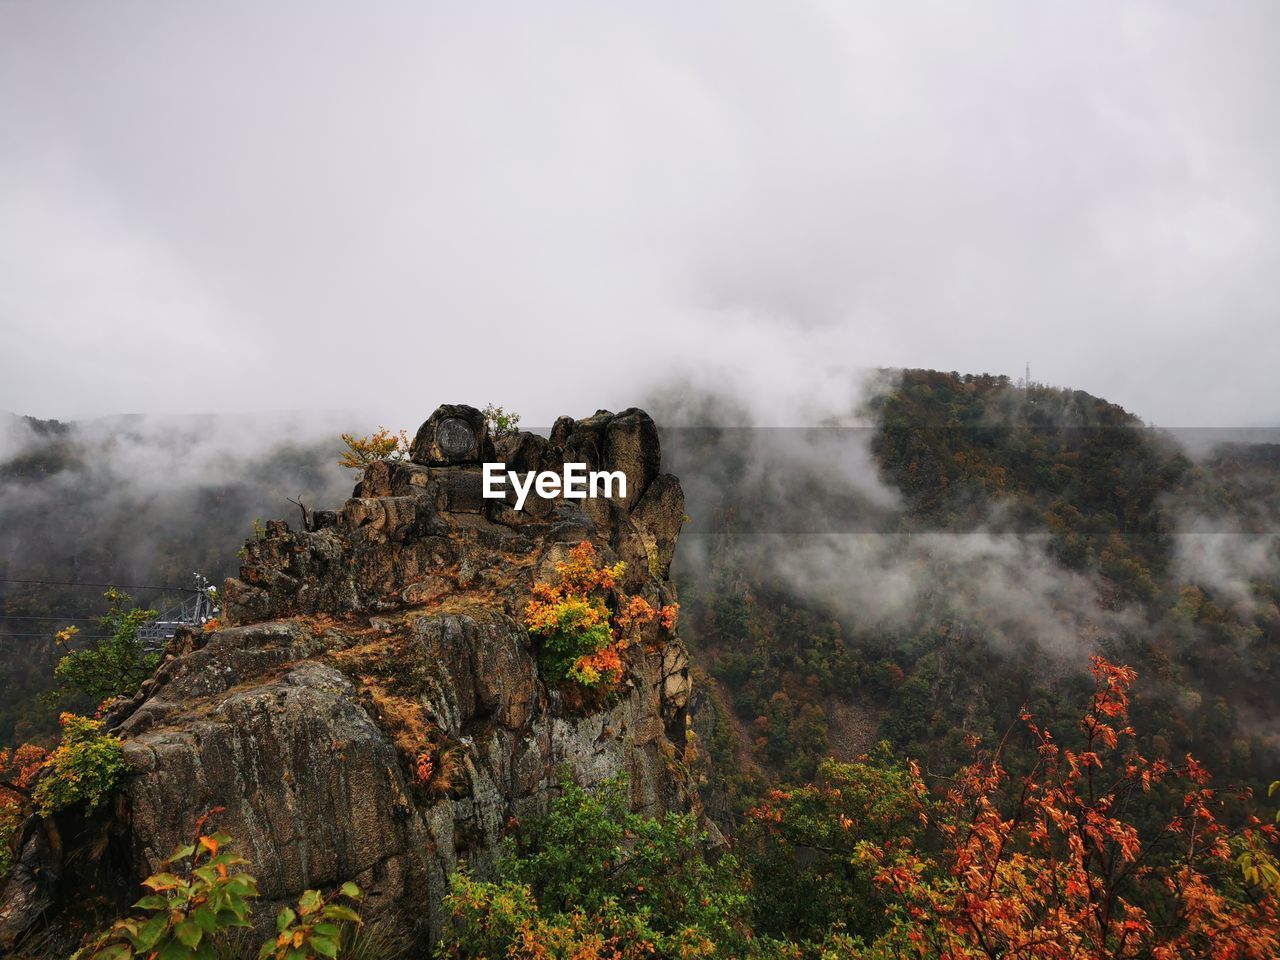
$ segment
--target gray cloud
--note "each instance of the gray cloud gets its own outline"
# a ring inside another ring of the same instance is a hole
[[[1045,670],[1082,669],[1087,654],[1145,626],[1140,609],[1105,599],[1107,591],[1096,572],[1065,569],[1050,558],[1047,535],[1009,533],[1007,504],[996,503],[978,529],[962,531],[903,532],[900,521],[906,504],[882,477],[871,449],[872,429],[775,429],[750,427],[751,390],[699,397],[689,384],[672,384],[668,392],[680,399],[667,404],[657,396],[652,407],[663,424],[664,464],[681,475],[690,519],[677,556],[677,580],[715,589],[717,559],[750,574],[751,582],[784,586],[789,593],[823,604],[852,626],[908,634],[921,625],[922,611],[962,632],[973,631],[997,653],[1031,649],[1042,656]],[[815,422],[848,424],[850,404],[824,411],[814,408],[808,413]],[[886,377],[865,380],[856,408],[892,385]],[[1237,576],[1237,567],[1216,565],[1210,582]],[[687,430],[681,425],[705,423],[711,417],[731,427]],[[1223,558],[1201,557],[1201,570]]]
[[[1029,647],[1078,668],[1103,638],[1113,638],[1144,625],[1136,610],[1108,608],[1103,602],[1097,577],[1063,569],[1045,555],[1043,537],[1021,537],[983,532],[963,534],[947,533],[912,535],[847,534],[797,538],[762,552],[773,568],[797,593],[826,602],[852,623],[865,627],[905,627],[918,620],[921,608],[946,610],[964,624],[979,626],[986,641],[1002,652]]]
[[[1175,570],[1184,581],[1207,584],[1220,594],[1224,606],[1231,606],[1244,615],[1253,616],[1259,608],[1255,586],[1259,583],[1273,582],[1280,570],[1280,538],[1275,534],[1260,534],[1208,532],[1204,533],[1185,533],[1175,539]]]
[[[587,403],[622,407],[673,370],[753,385],[755,403],[783,421],[803,417],[796,394],[836,408],[852,367],[919,366],[1016,374],[1027,357],[1037,378],[1102,394],[1166,425],[1255,425],[1280,417],[1275,391],[1280,119],[1271,100],[1280,78],[1273,47],[1280,11],[1273,3],[979,4],[435,4],[9,2],[0,7],[0,407],[36,415],[359,408],[411,425],[442,399],[505,402],[538,423]]]

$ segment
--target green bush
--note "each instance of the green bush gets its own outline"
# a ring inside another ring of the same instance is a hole
[[[363,893],[355,883],[348,881],[326,898],[316,890],[306,890],[297,902],[297,909],[283,907],[277,916],[277,938],[263,944],[258,954],[259,960],[312,960],[316,958],[335,958],[340,956],[344,936],[349,928],[361,926],[362,920],[351,907],[336,901],[343,898],[357,903],[363,899]]]
[[[235,868],[248,862],[226,850],[231,838],[221,833],[198,837],[198,842],[179,847],[166,862],[172,870],[155,874],[142,882],[151,891],[134,905],[144,915],[118,920],[91,943],[75,953],[71,960],[131,960],[138,957],[171,960],[215,960],[219,955],[217,940],[229,931],[249,926],[250,901],[258,895],[255,878]]]
[[[361,901],[364,895],[357,885],[349,881],[326,897],[316,890],[304,891],[295,908],[285,907],[277,914],[277,935],[254,950],[250,942],[252,901],[259,896],[255,878],[239,869],[249,862],[229,852],[231,838],[224,833],[202,834],[205,818],[200,818],[195,842],[179,847],[166,862],[169,869],[148,877],[142,885],[151,891],[133,906],[142,914],[118,920],[72,956],[72,960],[226,960],[256,955],[263,960],[323,960],[389,957],[396,950],[376,936],[363,938],[354,935],[362,922],[356,912],[338,900]]]
[[[59,718],[63,729],[60,745],[50,754],[43,772],[32,793],[32,800],[37,811],[46,817],[77,804],[83,804],[90,811],[101,805],[110,793],[116,789],[128,770],[121,740],[103,732],[103,722],[91,718],[65,713]]]
[[[482,412],[487,424],[490,437],[496,441],[508,438],[519,432],[520,414],[513,411],[509,412],[500,406],[489,403]]]
[[[625,780],[619,777],[590,792],[567,781],[547,816],[528,825],[508,846],[496,883],[481,883],[461,873],[454,878],[446,904],[450,919],[438,954],[443,957],[525,957],[520,947],[535,942],[546,948],[545,956],[576,956],[575,950],[612,941],[620,956],[740,957],[747,903],[736,860],[729,854],[714,856],[706,849],[707,839],[694,816],[673,814],[654,819],[630,811]]]

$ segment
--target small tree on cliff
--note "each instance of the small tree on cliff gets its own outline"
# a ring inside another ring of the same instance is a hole
[[[24,744],[15,748],[0,748],[0,875],[7,871],[11,857],[10,843],[14,833],[28,815],[35,811],[46,817],[79,804],[87,812],[97,808],[116,790],[127,771],[122,741],[104,732],[102,721],[65,712],[60,719],[62,739],[52,752],[37,744]]]
[[[411,444],[406,430],[395,432],[381,425],[376,432],[365,436],[358,436],[348,433],[340,434],[344,447],[340,452],[338,464],[348,469],[362,470],[373,462],[383,459],[397,461],[408,460]],[[487,424],[489,435],[495,442],[517,434],[521,418],[518,412],[508,411],[499,405],[488,404],[482,412]]]
[[[46,818],[61,810],[81,804],[87,813],[101,806],[118,787],[128,772],[121,739],[105,732],[103,721],[64,712],[60,718],[62,734],[59,744],[47,757],[41,765],[42,774],[35,783],[31,796],[36,811]]]
[[[622,561],[609,566],[598,565],[595,547],[586,540],[570,550],[567,560],[555,563],[557,581],[535,583],[524,613],[527,630],[542,640],[542,668],[548,680],[555,682],[570,679],[586,687],[616,684],[623,676],[621,654],[630,644],[635,629],[656,619],[664,629],[674,629],[679,606],[671,604],[656,610],[643,597],[617,595],[617,610],[609,611],[605,594],[614,590],[626,567]]]
[[[403,460],[408,458],[410,442],[404,429],[396,433],[381,425],[375,433],[361,437],[346,433],[340,435],[345,447],[340,453],[338,464],[348,469],[362,470],[371,463],[382,459]]]
[[[514,435],[518,432],[521,418],[519,413],[512,411],[508,412],[501,406],[490,404],[483,409],[482,413],[486,421],[489,435],[495,442]]]
[[[55,639],[66,652],[55,667],[55,676],[60,694],[81,693],[95,703],[117,696],[131,696],[154,671],[160,659],[160,654],[146,652],[138,636],[139,628],[156,616],[156,610],[134,607],[129,595],[113,588],[104,593],[109,605],[108,610],[98,621],[101,635],[88,647],[74,650],[70,647],[77,639],[79,628],[72,626],[58,632]]]

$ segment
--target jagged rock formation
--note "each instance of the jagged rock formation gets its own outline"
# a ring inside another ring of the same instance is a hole
[[[549,439],[525,432],[494,442],[475,408],[454,406],[439,409],[416,436],[410,461],[373,463],[341,510],[304,510],[300,530],[276,520],[246,546],[240,576],[224,585],[226,625],[212,632],[182,634],[153,679],[109,717],[134,771],[115,810],[87,820],[29,821],[21,835],[20,861],[0,895],[0,945],[12,945],[36,925],[67,916],[65,906],[114,882],[124,896],[189,834],[198,815],[223,806],[217,820],[250,859],[266,901],[286,901],[305,889],[354,880],[371,892],[365,916],[411,936],[417,956],[429,949],[447,876],[461,859],[485,872],[509,824],[544,811],[564,769],[582,783],[627,772],[634,805],[654,813],[697,804],[680,762],[690,692],[686,651],[680,639],[654,622],[627,652],[624,692],[606,702],[571,687],[549,687],[539,677],[537,653],[520,619],[531,587],[578,541],[591,540],[605,559],[627,561],[623,590],[661,605],[675,600],[667,575],[685,508],[679,482],[661,473],[657,430],[642,410],[557,421]],[[580,500],[530,498],[523,510],[481,496],[481,461],[497,457],[514,470],[558,470],[568,461],[627,474],[627,496]],[[274,905],[263,903],[256,916],[269,921]]]

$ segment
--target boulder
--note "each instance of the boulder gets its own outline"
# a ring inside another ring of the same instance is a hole
[[[475,465],[493,458],[494,452],[483,413],[474,407],[462,404],[446,404],[438,408],[420,427],[410,448],[411,462],[428,466]]]
[[[622,470],[628,477],[626,497],[619,498],[623,506],[629,508],[639,500],[660,470],[660,447],[656,425],[646,412],[632,408],[610,418],[604,428],[603,467],[607,470]]]

